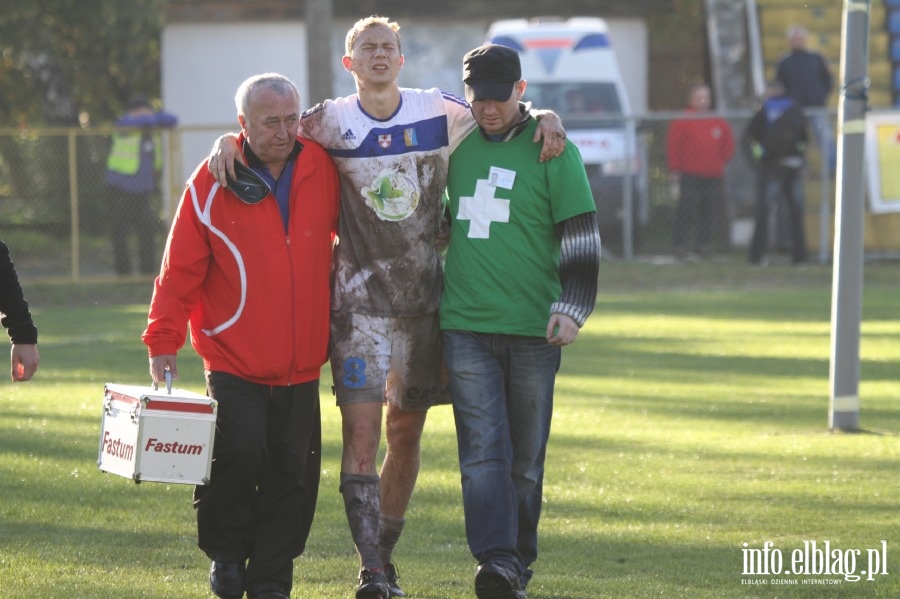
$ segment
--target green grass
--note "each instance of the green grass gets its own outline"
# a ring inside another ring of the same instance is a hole
[[[866,264],[861,348],[860,433],[828,431],[831,269],[825,267],[749,269],[736,259],[718,263],[669,265],[604,263],[597,310],[573,347],[565,349],[547,465],[539,557],[530,599],[785,597],[900,597],[897,554],[900,549],[900,453],[897,440],[900,429],[900,264]],[[25,284],[40,330],[42,364],[34,381],[24,384],[0,383],[0,598],[210,598],[206,578],[208,563],[196,546],[190,486],[132,482],[96,470],[102,388],[106,381],[137,384],[148,382],[146,355],[139,340],[151,283]],[[408,595],[418,599],[472,597],[473,562],[465,546],[451,410],[442,406],[430,412],[423,449],[423,468],[396,556]],[[306,553],[296,561],[294,598],[351,598],[357,564],[337,488],[340,450],[339,418],[330,393],[328,369],[323,373],[324,461],[317,517]],[[856,571],[865,569],[866,549],[878,549],[887,541],[887,575],[831,586],[775,586],[774,581],[840,577],[742,575],[742,548],[760,549],[771,540],[789,569],[791,553],[810,541],[844,551],[862,549]],[[185,352],[180,363],[181,388],[203,390],[198,358]],[[765,587],[741,584],[749,579],[766,580]]]

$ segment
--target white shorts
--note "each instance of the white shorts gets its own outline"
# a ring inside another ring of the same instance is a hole
[[[403,410],[414,411],[426,410],[434,405],[450,402],[442,366],[440,343],[439,316],[437,312],[423,316],[398,318],[332,312],[330,361],[338,406],[359,403],[388,403]]]

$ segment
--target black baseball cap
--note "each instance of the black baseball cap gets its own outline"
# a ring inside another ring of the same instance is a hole
[[[131,97],[126,105],[126,110],[129,111],[136,110],[140,108],[148,108],[152,109],[153,107],[148,97],[144,95],[136,95]]]
[[[521,80],[521,67],[518,53],[510,47],[494,44],[487,44],[472,50],[465,55],[463,62],[463,80],[465,84],[465,94],[467,101],[492,100],[504,102],[510,99],[513,89],[513,84]]]

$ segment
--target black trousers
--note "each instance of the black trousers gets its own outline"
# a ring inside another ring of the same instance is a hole
[[[790,220],[792,260],[796,265],[807,261],[804,215],[803,173],[801,169],[778,165],[764,165],[760,173],[755,218],[754,234],[752,240],[749,255],[750,262],[757,265],[766,255],[768,248],[769,209],[778,202],[783,202]]]
[[[256,384],[224,372],[207,372],[208,394],[219,403],[210,484],[194,488],[194,506],[196,510],[199,546],[212,560],[247,563],[245,587],[250,594],[266,590],[280,590],[289,593],[292,586],[293,560],[303,552],[311,528],[318,494],[321,466],[321,420],[317,380],[293,386],[274,387]]]
[[[721,178],[704,177],[682,173],[680,181],[680,191],[677,205],[673,237],[673,242],[676,251],[683,251],[689,248],[691,230],[693,227],[694,247],[697,251],[704,252],[710,249],[711,241],[715,227],[716,212],[723,200],[723,183]]]

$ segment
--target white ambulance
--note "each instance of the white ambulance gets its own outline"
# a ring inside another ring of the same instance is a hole
[[[593,17],[574,17],[565,20],[557,18],[517,19],[494,22],[488,30],[488,41],[507,46],[519,52],[527,87],[524,98],[538,108],[551,108],[561,117],[569,138],[580,150],[590,181],[606,246],[609,234],[618,239],[623,227],[624,205],[632,204],[630,224],[635,243],[639,228],[646,218],[646,185],[641,173],[638,142],[633,121],[628,96],[610,41],[606,21]]]

